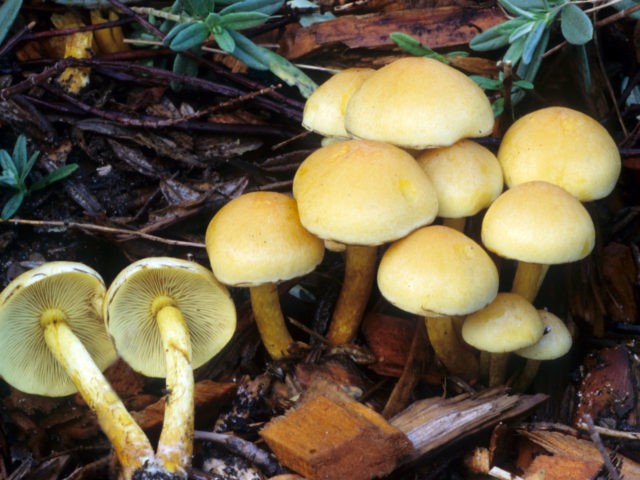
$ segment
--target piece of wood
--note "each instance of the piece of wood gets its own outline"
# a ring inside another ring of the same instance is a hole
[[[440,448],[464,437],[495,425],[504,420],[520,415],[549,398],[544,394],[528,395],[508,395],[504,387],[496,387],[472,396],[468,394],[462,394],[452,398],[444,399],[438,397],[421,400],[414,403],[390,420],[390,423],[405,433],[415,448],[414,457],[410,460],[416,460]]]
[[[539,478],[546,480],[593,480],[599,472],[602,466],[602,462],[580,460],[559,455],[539,455],[533,461],[525,472],[524,480],[531,480]]]
[[[336,391],[332,391],[325,396],[316,394],[301,401],[300,405],[280,417],[273,419],[261,430],[260,434],[282,464],[307,478],[314,480],[338,480],[348,478],[352,480],[365,480],[386,475],[395,469],[402,460],[412,454],[412,445],[402,432],[385,421],[383,417],[371,409],[347,396]]]
[[[497,8],[468,8],[454,6],[433,8],[416,8],[380,14],[352,15],[344,15],[332,20],[313,24],[307,28],[303,28],[296,24],[290,24],[281,39],[279,53],[288,58],[295,59],[313,52],[322,47],[328,47],[334,44],[339,44],[352,48],[365,48],[394,45],[388,34],[397,31],[408,34],[431,48],[440,48],[465,45],[479,32],[505,20],[504,14]]]

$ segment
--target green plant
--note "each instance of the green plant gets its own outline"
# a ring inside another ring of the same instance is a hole
[[[249,38],[238,31],[260,26],[270,19],[284,4],[284,0],[243,0],[237,1],[221,0],[177,0],[168,12],[147,8],[137,8],[136,11],[149,14],[151,18],[161,18],[165,20],[161,29],[167,32],[164,43],[177,52],[190,51],[195,54],[199,54],[202,45],[210,36],[214,39],[220,49],[242,61],[250,68],[264,71],[269,70],[287,84],[297,87],[305,99],[318,87],[311,79],[293,64],[279,55],[263,47],[257,45]],[[183,55],[178,55],[174,64],[174,71],[191,74],[195,71],[192,64]],[[218,8],[219,3],[223,8]]]
[[[20,135],[17,139],[11,155],[5,150],[0,150],[0,167],[2,167],[2,173],[0,176],[0,186],[5,187],[14,191],[5,204],[0,214],[0,218],[7,219],[13,216],[21,205],[25,197],[33,192],[44,188],[52,183],[65,178],[78,168],[78,164],[69,164],[59,168],[27,186],[26,180],[40,153],[39,151],[34,152],[30,157],[27,157],[26,138],[24,135]]]
[[[0,45],[3,42],[10,28],[14,22],[19,12],[22,5],[22,0],[6,0],[0,7]]]

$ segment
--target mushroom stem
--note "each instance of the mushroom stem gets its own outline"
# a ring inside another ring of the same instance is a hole
[[[541,362],[540,360],[527,359],[524,367],[520,374],[517,378],[513,385],[513,391],[518,392],[523,392],[529,388],[536,376],[538,372]]]
[[[157,456],[161,465],[166,471],[177,474],[181,477],[186,477],[186,468],[190,467],[193,448],[194,422],[194,377],[191,363],[192,353],[189,331],[181,311],[173,305],[164,305],[157,311],[156,319],[165,353],[166,371],[166,388],[168,392],[166,401],[163,425],[157,448]]]
[[[327,336],[327,340],[333,345],[348,344],[355,338],[371,292],[375,275],[377,255],[377,246],[365,246],[347,245],[345,253],[345,267],[344,282],[337,301]]]
[[[436,356],[446,368],[449,373],[459,376],[466,380],[478,378],[480,369],[478,360],[474,354],[462,343],[459,337],[454,323],[455,318],[450,316],[434,317],[427,316],[425,320],[428,337]]]
[[[279,359],[286,355],[289,347],[293,340],[286,326],[280,304],[276,283],[267,283],[261,285],[250,287],[250,295],[252,308],[259,333],[263,343],[268,352],[273,359]]]
[[[529,301],[533,303],[548,270],[548,265],[520,261],[518,264],[511,291],[520,295]]]
[[[489,387],[492,387],[500,385],[504,382],[506,375],[507,368],[510,355],[509,353],[491,353],[489,371]]]
[[[52,308],[42,315],[41,320],[45,341],[54,357],[68,374],[81,395],[91,410],[95,412],[100,427],[113,446],[122,468],[122,474],[125,479],[131,479],[135,471],[154,458],[154,453],[148,438],[133,418],[94,362],[84,346],[70,328],[62,311]]]

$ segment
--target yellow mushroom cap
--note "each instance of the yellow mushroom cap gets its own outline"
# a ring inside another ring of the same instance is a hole
[[[593,248],[595,241],[595,229],[591,217],[581,202],[559,186],[544,182],[528,182],[514,187],[504,192],[494,201],[485,214],[482,225],[482,241],[486,248],[504,257],[521,261],[549,265],[576,261],[588,255]]]
[[[439,209],[438,216],[445,218],[462,218],[474,215],[491,204],[500,194],[503,189],[503,181],[502,170],[495,155],[485,147],[469,139],[463,139],[450,146],[425,150],[417,155],[416,159],[426,172],[433,183],[437,193]]]
[[[348,103],[345,118],[345,126],[350,135],[358,138],[388,142],[402,147],[419,149],[451,145],[462,138],[486,136],[491,133],[494,123],[494,118],[490,103],[484,92],[475,82],[458,70],[439,61],[423,57],[408,57],[394,61],[378,70],[368,78],[352,96]]]
[[[572,345],[572,339],[571,334],[562,320],[552,313],[545,310],[538,310],[539,314],[542,321],[545,326],[545,333],[539,341],[532,345],[515,351],[516,354],[525,358],[539,361],[552,360],[563,356],[569,351]]]
[[[443,226],[428,226],[419,229],[392,244],[383,255],[378,269],[377,280],[382,295],[391,303],[405,311],[425,316],[430,315],[463,315],[476,311],[490,303],[496,296],[498,289],[498,272],[493,262],[483,248],[474,241],[457,230]]]
[[[59,309],[73,332],[83,344],[99,369],[103,370],[116,359],[116,353],[105,328],[102,318],[102,305],[106,289],[100,274],[83,263],[59,261],[47,263],[19,275],[0,293],[0,349],[2,357],[0,364],[0,376],[16,388],[27,393],[49,396],[65,396],[77,391],[70,377],[49,350],[44,338],[41,317],[46,309]]]
[[[470,345],[480,350],[495,353],[510,352],[533,344],[540,340],[544,332],[544,325],[538,312],[533,305],[521,296],[514,293],[498,293],[494,301],[484,308],[468,316],[465,320],[462,327],[462,338]]]
[[[207,251],[214,274],[220,281],[228,285],[243,286],[254,286],[298,277],[310,272],[321,262],[324,254],[324,243],[304,228],[300,222],[296,201],[289,196],[275,192],[252,192],[237,197],[229,202],[218,211],[209,224],[205,239]]]
[[[592,118],[581,112],[564,107],[547,107],[533,112],[518,119],[506,132],[501,143],[497,156],[503,170],[506,184],[510,187],[530,181],[539,180],[555,184],[560,186],[582,201],[594,200],[607,196],[614,188],[621,171],[621,158],[616,144],[605,128]]]
[[[192,367],[197,368],[217,354],[230,340],[236,328],[236,313],[234,304],[225,286],[215,279],[212,272],[197,263],[171,257],[151,257],[134,262],[119,273],[109,287],[104,304],[104,318],[109,332],[121,357],[135,370],[147,376],[162,378],[166,375],[165,355],[159,330],[156,323],[154,300],[164,296],[169,298],[182,314],[190,335],[192,354]]]
[[[437,213],[437,197],[431,181],[412,156],[399,148],[386,143],[360,140],[349,140],[320,148],[303,161],[296,173],[293,182],[293,194],[297,201],[302,224],[310,231],[321,238],[352,245],[379,245],[402,237],[418,227],[431,223]]]
[[[307,129],[328,137],[340,137],[347,138],[348,134],[344,126],[345,111],[348,101],[354,92],[359,88],[363,81],[376,71],[370,68],[350,68],[338,72],[318,87],[306,101],[303,113],[302,126]]]

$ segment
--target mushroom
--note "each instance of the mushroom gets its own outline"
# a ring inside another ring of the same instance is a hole
[[[532,345],[542,338],[544,331],[544,324],[534,306],[523,297],[515,293],[508,293],[500,292],[488,306],[467,316],[462,327],[462,336],[465,342],[480,350],[493,353],[490,370],[489,381],[490,387],[500,384],[503,380],[506,367],[507,353]]]
[[[349,100],[345,114],[345,128],[350,135],[357,138],[393,143],[404,148],[421,149],[451,145],[462,138],[487,136],[493,130],[494,118],[490,103],[484,92],[475,82],[458,70],[437,60],[424,57],[408,57],[393,61],[378,70],[365,80]]]
[[[572,345],[572,338],[570,333],[564,322],[554,314],[546,310],[538,310],[541,319],[545,326],[545,332],[542,338],[536,343],[530,346],[515,351],[516,354],[527,359],[525,366],[514,384],[514,390],[518,391],[522,391],[526,390],[536,376],[541,361],[545,361],[557,359],[568,353]]]
[[[486,208],[502,193],[503,187],[502,170],[495,155],[485,147],[469,139],[463,139],[450,146],[424,150],[417,155],[416,159],[431,179],[438,197],[438,216],[443,218],[443,224],[464,232],[466,218],[474,215]]]
[[[583,113],[566,107],[548,107],[530,113],[518,119],[505,133],[498,151],[497,157],[503,169],[506,184],[510,187],[526,182],[539,180],[558,185],[583,202],[602,198],[608,195],[614,188],[621,170],[621,160],[617,146],[605,128],[596,121]]]
[[[310,272],[322,261],[324,253],[324,243],[304,228],[300,222],[296,202],[291,197],[277,192],[253,192],[244,194],[230,201],[218,211],[209,223],[206,233],[206,248],[214,274],[220,281],[230,286],[249,286],[252,307],[257,327],[266,350],[274,360],[285,356],[293,340],[286,326],[279,301],[277,282],[302,276]]]
[[[359,140],[348,140],[320,148],[303,161],[296,173],[293,182],[293,194],[297,201],[302,224],[321,239],[337,241],[346,245],[344,282],[330,323],[327,339],[331,344],[343,344],[351,342],[356,334],[373,285],[377,258],[377,246],[401,238],[417,228],[432,223],[437,212],[437,198],[431,182],[412,156],[401,149],[387,143]]]
[[[582,259],[592,251],[595,241],[595,227],[589,214],[580,201],[560,187],[546,182],[534,181],[514,186],[499,196],[488,209],[483,219],[481,237],[486,248],[503,257],[519,261],[511,291],[517,293],[532,302],[536,296],[549,265],[567,263]]]
[[[108,289],[104,305],[104,317],[109,332],[121,357],[135,370],[149,377],[166,378],[167,397],[163,425],[157,449],[157,459],[164,470],[182,478],[186,477],[186,469],[190,466],[193,447],[194,417],[194,381],[193,370],[212,358],[227,344],[235,331],[236,321],[235,307],[226,288],[216,280],[209,270],[194,262],[168,257],[151,257],[134,262],[119,273]]]
[[[340,141],[350,137],[345,129],[344,124],[345,111],[348,101],[353,93],[359,88],[363,81],[376,71],[370,68],[348,68],[337,73],[320,85],[306,101],[303,112],[302,126],[307,129],[318,133],[324,137],[322,144],[325,145],[333,141]]]
[[[477,359],[458,338],[453,325],[455,316],[463,316],[483,308],[495,298],[498,290],[498,272],[494,263],[482,247],[459,231],[445,226],[434,225],[421,228],[392,244],[383,255],[378,269],[377,282],[381,293],[389,302],[403,310],[425,317],[429,339],[437,356],[449,372],[467,379],[476,378],[479,372]]]
[[[103,323],[102,308],[105,292],[104,282],[96,271],[81,263],[60,261],[46,263],[18,276],[0,293],[0,350],[4,359],[0,364],[0,376],[17,389],[28,393],[46,396],[64,396],[78,391],[95,414],[101,428],[113,446],[125,479],[130,479],[136,470],[153,461],[154,452],[145,434],[133,419],[101,372],[116,359],[116,353]]]

